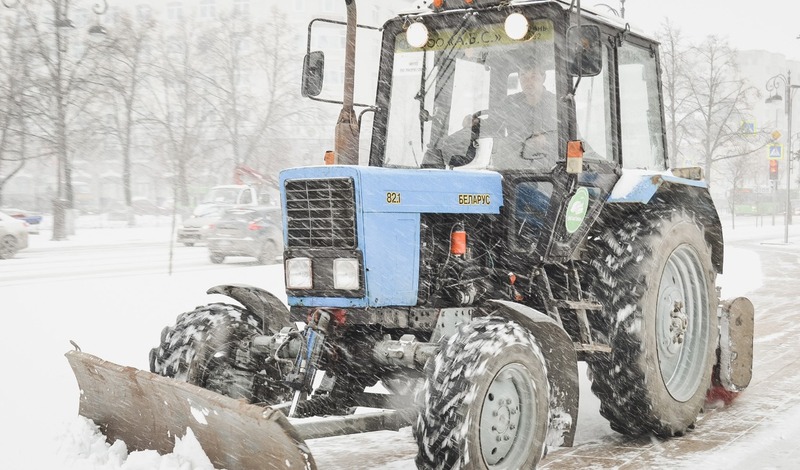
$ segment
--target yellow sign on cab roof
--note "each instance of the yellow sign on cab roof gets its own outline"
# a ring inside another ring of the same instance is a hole
[[[405,33],[398,34],[396,51],[401,52],[423,51],[421,50],[433,51],[453,49],[481,48],[490,46],[518,44],[528,41],[553,41],[554,35],[552,20],[542,19],[531,21],[528,34],[523,40],[515,40],[508,37],[502,24],[493,24],[460,30],[453,28],[429,31],[428,41],[424,46],[417,48],[408,44]]]

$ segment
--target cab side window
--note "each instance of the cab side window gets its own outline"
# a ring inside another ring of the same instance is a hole
[[[661,104],[659,96],[656,56],[650,50],[625,41],[618,49],[618,64],[622,161],[624,167],[654,170],[666,169],[665,160]]]
[[[519,247],[528,250],[533,250],[541,236],[542,231],[545,227],[548,212],[553,191],[553,183],[546,181],[524,181],[517,184],[514,200],[514,206],[517,240]]]
[[[609,61],[610,48],[605,47],[603,53],[602,72],[596,76],[590,77],[582,77],[575,96],[576,119],[578,138],[584,141],[586,149],[585,158],[604,159],[612,160],[613,156],[611,133],[615,130],[611,118],[611,104],[610,92],[612,88],[610,84]]]

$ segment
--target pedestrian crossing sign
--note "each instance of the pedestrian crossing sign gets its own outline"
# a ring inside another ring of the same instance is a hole
[[[782,144],[772,144],[768,146],[768,159],[773,160],[777,160],[782,159]]]

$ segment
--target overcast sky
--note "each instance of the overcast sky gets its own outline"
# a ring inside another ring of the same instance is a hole
[[[686,37],[694,41],[711,34],[727,37],[731,45],[739,50],[761,49],[785,54],[789,59],[800,60],[800,39],[796,39],[800,32],[800,4],[795,0],[768,0],[754,1],[732,0],[625,0],[625,18],[645,31],[652,33],[659,29],[665,18],[670,18],[671,23],[678,25]],[[593,0],[584,0],[584,5],[595,5],[603,2],[619,10],[620,0],[604,0],[597,2]]]

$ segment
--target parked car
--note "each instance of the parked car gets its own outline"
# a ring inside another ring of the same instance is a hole
[[[202,210],[196,209],[192,215],[187,219],[183,221],[177,229],[177,241],[187,246],[192,246],[198,243],[206,241],[210,228],[217,222],[224,212],[224,208],[212,206],[202,208]]]
[[[9,259],[15,256],[18,251],[28,247],[28,223],[23,220],[17,219],[0,211],[0,259]]]
[[[280,210],[275,207],[240,207],[226,210],[220,218],[210,227],[207,240],[210,259],[212,263],[218,264],[223,262],[227,256],[244,256],[253,257],[263,264],[272,264],[281,255],[283,248]]]
[[[39,226],[42,220],[42,215],[34,213],[30,211],[14,208],[0,208],[0,211],[10,216],[19,220],[22,220],[28,224],[28,233],[39,234]]]
[[[257,189],[247,185],[220,185],[212,188],[205,196],[202,202],[195,207],[190,218],[186,219],[182,225],[177,228],[177,241],[187,246],[192,246],[196,243],[205,241],[208,234],[208,228],[219,219],[225,210],[234,207],[255,207],[259,206]]]

